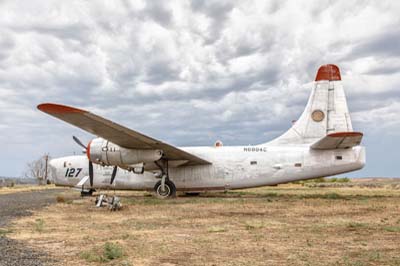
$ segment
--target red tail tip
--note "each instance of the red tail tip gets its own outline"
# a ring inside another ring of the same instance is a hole
[[[341,80],[341,77],[339,68],[335,65],[331,64],[326,64],[328,65],[323,65],[319,68],[316,76],[315,81],[325,80],[334,81]]]

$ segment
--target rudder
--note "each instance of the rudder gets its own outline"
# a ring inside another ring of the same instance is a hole
[[[317,73],[312,91],[306,107],[304,111],[300,117],[289,130],[279,137],[271,142],[274,144],[301,144],[312,143],[317,139],[324,137],[329,134],[337,132],[352,132],[353,130],[346,99],[341,80],[340,70],[336,65],[328,64],[320,67]]]

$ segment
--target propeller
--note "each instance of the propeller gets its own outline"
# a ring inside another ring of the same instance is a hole
[[[75,136],[73,136],[73,139],[75,142],[86,150],[87,150],[87,147]]]
[[[114,166],[113,171],[111,177],[110,185],[112,185],[115,178],[117,172],[118,166]]]
[[[91,187],[93,187],[93,182],[94,178],[93,171],[93,164],[89,159],[89,178]],[[73,136],[73,140],[80,146],[84,148],[86,151],[87,149],[87,147],[75,136]]]
[[[93,187],[94,174],[93,173],[93,164],[89,159],[89,178],[91,187]],[[117,171],[118,167],[119,166],[114,166],[113,171],[111,176],[110,185],[112,185],[116,176]],[[80,146],[87,150],[87,147],[75,136],[73,136],[73,140]]]
[[[93,164],[89,159],[89,178],[91,187],[93,187],[93,181],[94,177],[93,172]]]

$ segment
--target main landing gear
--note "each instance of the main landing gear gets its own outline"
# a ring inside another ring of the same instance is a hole
[[[176,197],[176,188],[173,182],[169,179],[168,168],[168,161],[166,160],[159,160],[161,161],[156,161],[155,163],[159,168],[161,171],[161,180],[157,182],[155,186],[154,185],[154,189],[156,196],[157,197],[163,199]]]
[[[156,196],[157,197],[163,199],[167,198],[171,198],[176,197],[176,188],[173,182],[169,180],[165,180],[164,187],[164,189],[162,185],[162,181],[158,181],[155,186],[154,189]]]

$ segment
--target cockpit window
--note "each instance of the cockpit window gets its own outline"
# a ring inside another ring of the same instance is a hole
[[[65,160],[64,163],[64,169],[66,166],[67,162]]]

